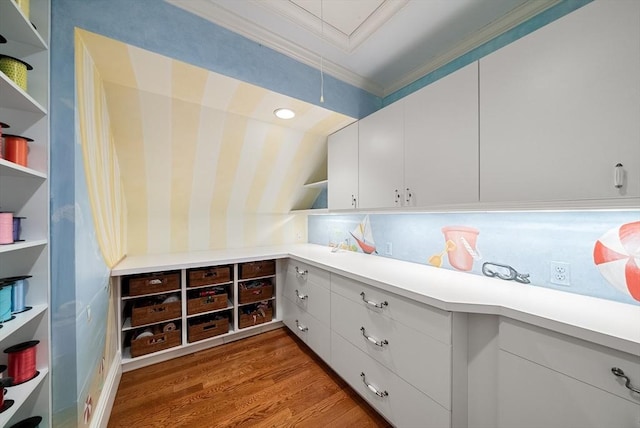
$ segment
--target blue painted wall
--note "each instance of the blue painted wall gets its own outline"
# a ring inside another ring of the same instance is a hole
[[[108,272],[99,255],[89,209],[80,149],[76,144],[74,54],[74,28],[78,27],[226,75],[318,105],[319,72],[314,69],[159,0],[52,0],[51,69],[51,183],[52,325],[53,365],[52,369],[54,421],[78,420],[77,400],[85,395],[103,351],[108,303]],[[324,107],[359,119],[381,107],[381,99],[366,92],[326,75],[324,83],[325,99]],[[91,305],[92,321],[88,322],[87,305]]]
[[[609,283],[599,271],[593,260],[594,244],[604,233],[627,223],[640,221],[640,211],[585,211],[581,212],[512,212],[476,213],[373,214],[369,216],[373,237],[378,249],[378,255],[415,263],[426,264],[431,256],[442,253],[445,248],[445,238],[441,228],[454,225],[471,227],[478,230],[476,249],[481,259],[474,261],[469,274],[482,275],[482,263],[495,262],[512,266],[520,273],[529,273],[532,285],[557,289],[562,291],[639,305],[629,294],[620,291]],[[353,215],[328,215],[308,216],[308,239],[310,243],[326,245],[348,239],[355,243],[350,234],[364,218],[365,214]],[[570,263],[571,286],[559,286],[549,282],[551,261]],[[448,254],[444,254],[442,268],[456,270],[449,261]],[[392,256],[385,254],[387,243],[392,243]],[[519,283],[513,281],[513,287],[522,287]]]

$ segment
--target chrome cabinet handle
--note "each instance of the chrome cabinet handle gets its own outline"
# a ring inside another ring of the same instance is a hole
[[[620,377],[625,380],[625,387],[634,392],[638,394],[640,394],[640,389],[635,387],[631,384],[631,380],[627,377],[622,369],[615,367],[611,369],[612,372],[615,376]]]
[[[410,188],[406,188],[405,197],[405,203],[410,205],[412,197],[412,192],[411,194]]]
[[[389,305],[387,301],[380,302],[382,303],[377,303],[372,301],[366,300],[365,294],[366,293],[362,292],[360,294],[364,302],[371,306],[381,309]]]
[[[353,208],[356,208],[357,203],[356,202],[356,198],[354,194],[353,193],[351,197],[352,199],[351,204]]]
[[[308,275],[308,270],[300,270],[296,265],[295,269],[296,273],[296,277],[306,279],[307,273]]]
[[[300,324],[299,324],[298,320],[295,320],[296,326],[297,327],[299,331],[304,332],[308,331],[308,327],[304,326]]]
[[[306,300],[308,297],[308,295],[303,294],[299,294],[298,290],[295,290],[296,295],[298,299],[302,300]]]
[[[386,397],[389,395],[387,391],[380,391],[372,385],[366,382],[365,372],[361,372],[360,376],[361,376],[363,382],[367,387],[370,390],[378,396],[381,397]]]
[[[366,332],[365,328],[362,326],[360,329],[362,333],[362,334],[367,340],[376,345],[380,347],[384,347],[382,346],[387,345],[390,343],[386,340],[387,339],[379,341],[372,337],[367,335]]]
[[[614,187],[619,189],[623,187],[624,177],[624,173],[623,164],[619,163],[617,163],[614,168]]]

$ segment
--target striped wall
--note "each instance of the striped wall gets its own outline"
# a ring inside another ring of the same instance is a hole
[[[326,177],[326,136],[354,121],[349,117],[163,56],[85,31],[80,32],[102,77],[127,207],[127,254],[144,254],[269,245],[306,241],[306,215],[289,213],[293,209],[311,206],[318,192],[302,187],[306,182]],[[297,112],[296,119],[285,123],[271,114],[276,107],[291,107]]]

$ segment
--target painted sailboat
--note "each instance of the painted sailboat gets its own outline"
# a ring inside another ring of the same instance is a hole
[[[356,241],[358,245],[364,253],[368,254],[377,253],[375,244],[372,233],[369,217],[369,215],[366,215],[362,222],[350,233]]]

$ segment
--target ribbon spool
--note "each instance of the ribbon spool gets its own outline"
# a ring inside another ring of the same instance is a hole
[[[5,388],[7,386],[12,386],[13,378],[0,378],[0,414],[8,409],[14,404],[14,400],[4,400],[4,396],[7,391]]]
[[[9,347],[3,351],[8,354],[8,375],[13,378],[15,386],[30,380],[38,375],[36,368],[36,345],[40,342],[37,340],[33,340],[31,341],[25,342]]]
[[[11,426],[10,428],[36,428],[39,426],[42,421],[42,417],[38,416],[34,416],[23,420]]]
[[[11,244],[14,242],[13,237],[13,213],[7,212],[0,212],[0,244]]]
[[[12,319],[11,308],[11,291],[12,287],[9,285],[0,285],[0,322],[6,322]]]
[[[24,217],[13,217],[13,240],[14,242],[23,241],[21,238],[21,234],[22,230],[21,221],[26,218]]]

